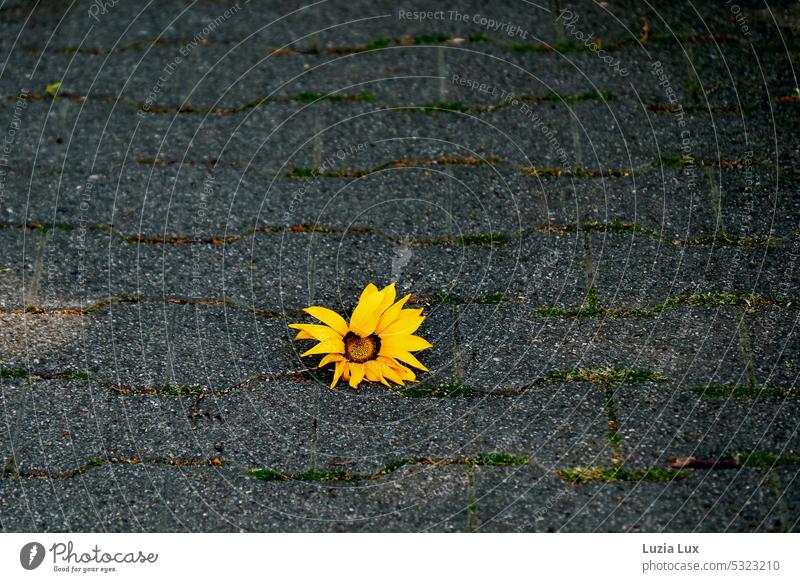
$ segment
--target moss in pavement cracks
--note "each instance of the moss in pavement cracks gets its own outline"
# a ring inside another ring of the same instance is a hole
[[[467,245],[479,245],[483,246],[507,244],[511,239],[511,236],[502,232],[487,232],[476,235],[465,235],[460,239],[462,244]]]
[[[769,468],[783,466],[795,466],[800,465],[800,456],[793,454],[776,455],[767,451],[749,451],[738,454],[740,465],[746,467],[750,467]]]
[[[281,471],[270,469],[253,469],[248,473],[252,476],[258,479],[266,481],[271,481],[286,480],[290,478]]]
[[[313,103],[317,101],[326,100],[337,102],[344,101],[348,101],[367,102],[374,101],[378,98],[373,94],[369,93],[347,94],[329,94],[317,92],[303,92],[294,97],[294,99],[303,103]]]
[[[319,171],[313,168],[299,167],[294,167],[292,171],[288,175],[289,177],[296,178],[313,178],[319,176]]]
[[[525,465],[531,461],[525,457],[503,452],[490,452],[492,453],[482,454],[475,457],[467,457],[464,464],[480,466],[504,466]]]
[[[419,397],[450,398],[471,397],[481,395],[482,393],[460,382],[452,382],[452,383],[436,386],[427,383],[411,384],[395,390],[400,395],[406,397]]]
[[[592,285],[588,290],[583,304],[577,313],[578,316],[583,317],[595,317],[603,314],[603,310],[599,306],[598,294],[596,288]]]
[[[357,481],[362,479],[362,477],[358,475],[350,474],[343,470],[331,471],[322,471],[311,470],[304,472],[291,474],[290,479],[298,481]]]
[[[364,47],[365,51],[378,49],[387,47],[393,43],[393,39],[386,37],[380,37],[373,40]]]
[[[159,393],[176,396],[199,395],[208,392],[207,388],[197,385],[180,385],[166,384],[158,390]]]
[[[800,389],[794,388],[776,388],[726,385],[711,385],[713,386],[696,387],[690,390],[705,397],[720,398],[749,398],[753,399],[762,398],[796,398],[800,397]]]
[[[5,379],[21,379],[26,378],[30,375],[26,370],[22,369],[16,369],[0,368],[0,378]]]
[[[685,478],[691,475],[692,471],[682,470],[670,470],[658,468],[651,468],[639,470],[629,470],[620,468],[604,467],[575,467],[558,470],[558,475],[569,482],[576,483],[634,481],[671,481]]]
[[[681,295],[669,299],[663,303],[658,305],[653,309],[656,311],[662,311],[680,305],[733,305],[743,307],[750,309],[777,306],[782,307],[788,307],[792,305],[792,300],[783,298],[773,300],[754,293],[740,292],[706,292]]]
[[[67,380],[85,380],[87,381],[92,379],[92,375],[87,372],[68,370],[61,373],[60,377]]]
[[[579,95],[562,95],[555,93],[550,93],[544,96],[541,100],[556,102],[564,102],[570,104],[583,101],[611,101],[617,99],[614,95],[607,91],[589,91]]]
[[[633,370],[609,368],[592,369],[580,368],[561,371],[556,371],[549,374],[545,377],[546,382],[555,383],[586,382],[604,385],[619,383],[662,382],[669,379],[658,372],[646,370]]]
[[[508,453],[498,452],[492,452],[471,457],[464,457],[438,460],[427,458],[404,458],[389,462],[382,468],[376,472],[368,475],[349,473],[343,470],[331,471],[322,471],[312,470],[299,473],[287,473],[270,468],[249,470],[249,475],[264,481],[284,481],[288,480],[305,481],[356,482],[377,479],[392,473],[403,467],[411,465],[449,465],[486,466],[510,466],[528,464],[530,459]]]
[[[417,107],[406,108],[426,113],[449,112],[461,112],[461,113],[469,111],[469,106],[466,105],[460,102],[450,102],[442,101],[440,102],[431,103]]]

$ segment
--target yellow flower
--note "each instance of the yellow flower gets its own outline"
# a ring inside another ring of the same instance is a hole
[[[406,381],[414,381],[416,377],[413,371],[403,363],[427,372],[426,367],[410,353],[432,347],[426,340],[413,334],[425,319],[421,309],[402,309],[411,296],[407,295],[396,301],[396,289],[393,283],[380,290],[370,282],[363,291],[348,324],[339,314],[327,308],[314,306],[308,307],[304,311],[324,324],[289,324],[290,328],[300,330],[294,339],[312,339],[320,342],[300,356],[304,357],[317,354],[326,354],[320,362],[319,368],[334,362],[335,366],[331,389],[337,384],[340,378],[348,381],[351,388],[357,388],[362,380],[377,382],[390,386],[389,381],[402,385]]]

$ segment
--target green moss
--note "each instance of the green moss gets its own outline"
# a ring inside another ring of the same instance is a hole
[[[581,368],[552,372],[545,377],[546,382],[555,383],[585,382],[606,385],[618,383],[661,382],[669,380],[668,378],[657,372],[646,370],[634,370],[607,368],[592,369]]]
[[[28,378],[29,375],[27,371],[23,369],[16,369],[0,368],[0,378],[5,379],[19,379]]]
[[[463,299],[457,295],[447,292],[439,292],[432,296],[430,301],[431,305],[455,305],[463,303]]]
[[[494,245],[499,245],[508,243],[511,239],[511,238],[508,234],[500,232],[489,232],[476,235],[467,235],[461,238],[462,245],[479,245],[483,246]]]
[[[419,460],[410,458],[406,458],[393,461],[384,466],[378,473],[381,475],[386,475],[396,471],[405,466],[417,464]]]
[[[364,47],[364,51],[384,48],[392,44],[393,40],[387,37],[380,37],[373,40]]]
[[[295,96],[294,99],[303,103],[312,103],[321,100],[325,99],[325,94],[317,92],[304,92]]]
[[[655,161],[654,165],[658,166],[677,167],[681,167],[693,165],[696,163],[693,157],[667,155],[661,155],[658,160]]]
[[[159,393],[176,396],[199,395],[208,392],[207,389],[198,385],[178,385],[166,384],[157,390]]]
[[[537,308],[537,312],[540,316],[547,317],[565,317],[569,316],[569,312],[561,308],[549,306],[540,306]]]
[[[580,227],[583,232],[608,232],[620,234],[631,232],[641,233],[653,236],[660,237],[659,233],[632,223],[625,223],[617,220],[611,223],[602,223],[596,221],[585,223]]]
[[[725,385],[713,385],[715,386],[698,387],[690,389],[694,392],[704,396],[716,398],[780,398],[796,398],[800,397],[800,389],[794,388],[775,388]]]
[[[472,42],[479,43],[486,43],[491,42],[491,38],[482,33],[478,32],[471,35],[468,39]]]
[[[300,481],[357,481],[362,479],[362,476],[350,474],[342,470],[332,471],[321,471],[312,470],[300,473],[294,473],[289,475],[289,479]]]
[[[288,175],[288,177],[295,178],[311,178],[318,177],[319,173],[317,169],[301,167],[295,167]]]
[[[405,397],[460,398],[477,396],[483,394],[460,382],[454,382],[452,383],[436,386],[429,384],[411,384],[396,390],[397,393]]]
[[[640,470],[630,470],[612,467],[575,467],[558,470],[558,475],[569,482],[576,483],[635,481],[656,481],[661,482],[682,479],[691,475],[691,471],[681,470],[670,470],[658,468],[651,468]]]
[[[708,235],[693,239],[675,240],[675,244],[690,246],[711,245],[740,247],[767,246],[779,244],[780,239],[773,238],[751,237],[732,235],[723,232],[719,232],[713,235]]]
[[[98,457],[91,457],[87,463],[87,466],[96,467],[101,465],[105,462],[102,458]]]
[[[739,452],[738,456],[740,465],[744,467],[770,468],[784,466],[795,466],[800,465],[800,456],[793,454],[776,455],[770,452],[764,451]]]
[[[482,454],[475,457],[467,457],[464,464],[479,466],[505,466],[524,465],[530,462],[528,458],[508,453],[500,452],[490,452],[492,453]]]
[[[277,470],[266,468],[268,469],[254,469],[248,472],[250,475],[258,479],[266,481],[274,481],[287,480],[289,477],[282,472]]]
[[[733,305],[750,309],[778,306],[781,307],[788,307],[792,304],[792,300],[784,298],[774,300],[765,298],[759,294],[740,292],[706,292],[702,293],[685,294],[671,298],[653,308],[657,311],[662,311],[680,305]]]
[[[83,380],[87,381],[92,379],[92,375],[87,372],[68,370],[60,373],[60,377],[67,380]]]
[[[576,315],[583,317],[593,317],[602,315],[603,311],[599,306],[598,294],[595,285],[591,285],[588,290],[583,304]]]
[[[484,304],[499,304],[508,301],[508,297],[503,293],[493,293],[477,297],[471,303]]]

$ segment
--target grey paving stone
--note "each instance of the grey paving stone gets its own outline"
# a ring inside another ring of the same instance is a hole
[[[150,112],[142,117],[130,105],[101,102],[82,109],[81,104],[66,100],[35,101],[28,104],[10,156],[9,167],[30,174],[33,160],[50,170],[61,172],[79,172],[88,177],[100,171],[109,171],[131,163],[180,163],[184,160],[206,161],[214,160],[223,165],[234,159],[245,164],[255,158],[260,166],[273,171],[280,171],[284,165],[311,166],[313,144],[305,145],[308,140],[307,128],[314,126],[314,112],[298,103],[271,105],[268,113],[255,110],[244,116],[219,116],[211,117],[192,115],[166,116]],[[10,119],[13,104],[4,103],[0,115]],[[264,147],[269,153],[260,153]]]
[[[591,236],[592,259],[597,271],[597,286],[600,303],[608,308],[651,308],[675,296],[705,293],[756,293],[773,300],[792,296],[792,289],[797,271],[787,257],[797,256],[798,243],[794,241],[778,246],[677,246],[649,235],[631,234],[599,233]]]
[[[730,236],[783,237],[794,232],[794,187],[773,194],[770,171],[753,167],[750,172],[735,168],[722,170],[721,216],[717,217],[711,193],[693,194],[682,181],[681,168],[646,169],[622,178],[535,177],[526,175],[505,164],[474,166],[444,165],[431,158],[418,167],[389,168],[358,178],[326,178],[296,179],[268,174],[258,167],[213,167],[209,164],[158,166],[131,163],[120,170],[89,174],[10,176],[6,179],[9,223],[29,221],[50,224],[111,225],[127,235],[214,237],[241,233],[258,226],[317,224],[345,229],[359,227],[380,228],[393,238],[419,238],[500,231],[513,233],[522,228],[584,224],[592,222],[635,224],[669,238],[692,239],[715,234],[721,225]],[[347,170],[370,171],[348,160],[349,149],[331,162],[322,161],[330,171]],[[461,159],[469,159],[471,152],[463,151]]]
[[[775,310],[745,316],[744,321],[750,343],[755,379],[759,385],[786,388],[796,387],[798,383],[798,363],[800,352],[800,315],[793,311]]]
[[[1,228],[0,233],[0,239],[2,246],[0,281],[0,306],[5,311],[24,308],[27,298],[30,294],[32,278],[37,251],[41,236],[39,232],[10,228]]]
[[[625,465],[633,468],[666,467],[671,458],[693,456],[703,458],[722,454],[729,455],[752,451],[767,451],[777,455],[790,454],[800,446],[797,424],[798,405],[795,399],[770,398],[756,399],[730,397],[710,398],[673,384],[622,386],[615,391],[622,454]]]
[[[280,373],[305,367],[300,361],[298,348],[290,343],[291,334],[284,319],[261,317],[240,309],[210,306],[137,303],[113,305],[88,316],[69,316],[69,322],[49,321],[50,326],[62,325],[65,332],[73,329],[67,325],[79,326],[59,345],[52,346],[49,350],[36,351],[36,334],[45,334],[46,329],[35,329],[29,333],[28,341],[33,344],[33,350],[4,358],[4,366],[15,367],[29,362],[42,370],[54,372],[69,368],[82,370],[120,385],[143,387],[170,384],[199,384],[210,387],[227,386],[257,375]],[[26,333],[24,324],[19,334],[24,338]]]
[[[696,472],[687,479],[665,483],[651,482],[595,483],[579,485],[570,485],[552,475],[527,467],[520,469],[493,468],[489,470],[476,468],[476,501],[480,532],[524,532],[538,531],[595,532],[734,532],[783,531],[783,522],[774,510],[779,501],[769,472],[757,470]]]
[[[544,387],[517,397],[506,398],[491,396],[476,398],[391,398],[378,388],[367,392],[343,390],[323,393],[320,403],[319,452],[321,460],[343,461],[375,470],[394,460],[411,457],[454,458],[494,452],[501,452],[530,457],[538,465],[550,469],[565,465],[608,463],[612,455],[605,435],[608,429],[601,393],[593,386]],[[419,380],[428,381],[424,374]]]
[[[14,453],[17,468],[23,475],[38,471],[64,477],[84,466],[93,458],[139,459],[143,462],[207,463],[215,459],[240,468],[271,467],[287,471],[304,471],[309,469],[313,453],[312,424],[315,412],[317,390],[314,383],[293,383],[287,380],[272,382],[255,382],[224,395],[180,396],[164,393],[149,395],[123,395],[90,380],[76,381],[37,380],[31,383],[4,381],[3,396],[6,412],[3,448],[5,462]]]
[[[690,386],[738,381],[744,375],[744,364],[740,356],[736,325],[732,309],[686,308],[667,311],[655,318],[602,318],[568,319],[543,317],[527,306],[471,306],[464,309],[461,320],[465,377],[467,383],[495,387],[522,386],[556,371],[564,371],[575,368],[599,369],[608,368],[653,371]]]
[[[4,531],[107,531],[111,532],[226,531],[287,531],[310,532],[341,531],[466,531],[468,522],[467,515],[466,478],[463,467],[404,467],[388,478],[358,486],[320,482],[262,482],[235,468],[196,468],[107,465],[68,481],[48,481],[33,479],[1,479]]]

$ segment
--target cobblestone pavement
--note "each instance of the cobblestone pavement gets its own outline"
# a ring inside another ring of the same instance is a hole
[[[791,531],[800,520],[800,385],[800,268],[800,115],[796,60],[800,50],[800,9],[795,1],[594,2],[565,0],[401,3],[331,0],[304,7],[288,2],[218,0],[0,1],[0,385],[0,526],[13,531]],[[331,372],[304,358],[288,327],[312,303],[347,312],[366,284],[395,282],[429,315],[420,332],[435,346],[420,355],[431,370],[405,389],[328,387]]]

